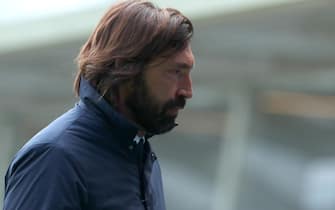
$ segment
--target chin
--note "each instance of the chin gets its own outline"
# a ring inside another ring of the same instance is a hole
[[[169,124],[168,125],[162,126],[158,128],[152,129],[152,132],[148,131],[151,133],[157,135],[166,133],[170,131],[178,125],[178,124],[174,122]]]

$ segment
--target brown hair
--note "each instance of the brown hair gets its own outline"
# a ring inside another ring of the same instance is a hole
[[[193,27],[191,21],[175,9],[169,8],[162,9],[157,7],[150,2],[142,0],[126,0],[112,6],[102,18],[88,40],[83,46],[77,58],[78,67],[79,67],[74,83],[74,89],[77,95],[79,95],[80,78],[83,77],[93,85],[102,96],[108,96],[108,100],[117,93],[118,87],[141,73],[149,62],[158,57],[163,56],[169,56],[186,47],[193,34]]]

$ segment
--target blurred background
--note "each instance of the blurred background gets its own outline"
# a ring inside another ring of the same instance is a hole
[[[157,5],[178,8],[193,20],[195,28],[193,43],[196,65],[193,71],[194,95],[187,108],[179,117],[180,126],[169,134],[154,137],[151,141],[161,163],[166,194],[167,208],[172,210],[335,210],[335,14],[335,0],[329,0],[184,0],[156,0]],[[38,131],[55,118],[73,106],[76,100],[72,91],[72,83],[76,70],[75,57],[99,19],[113,1],[63,0],[52,1],[32,0],[12,0],[1,2],[0,15],[0,164],[1,186],[8,165],[17,150]],[[0,191],[1,198],[4,186]]]

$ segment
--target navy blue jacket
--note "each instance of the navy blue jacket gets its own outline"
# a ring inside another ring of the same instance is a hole
[[[138,135],[138,128],[127,120],[110,106],[87,81],[82,79],[80,87],[80,101],[70,110],[54,121],[28,141],[15,156],[7,172],[5,179],[5,189],[4,210],[165,210],[165,206],[160,169],[156,156],[151,150],[149,142],[145,138]]]

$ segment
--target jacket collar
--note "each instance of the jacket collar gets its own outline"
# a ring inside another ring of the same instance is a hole
[[[138,126],[131,122],[127,119],[120,113],[115,110],[91,85],[87,80],[81,77],[80,83],[79,94],[81,101],[80,103],[84,103],[87,107],[95,106],[91,108],[100,110],[107,119],[112,126],[115,131],[120,138],[122,142],[119,142],[128,148],[135,144],[138,144],[138,139],[143,137],[139,137],[140,132]],[[153,135],[146,135],[147,139]]]

